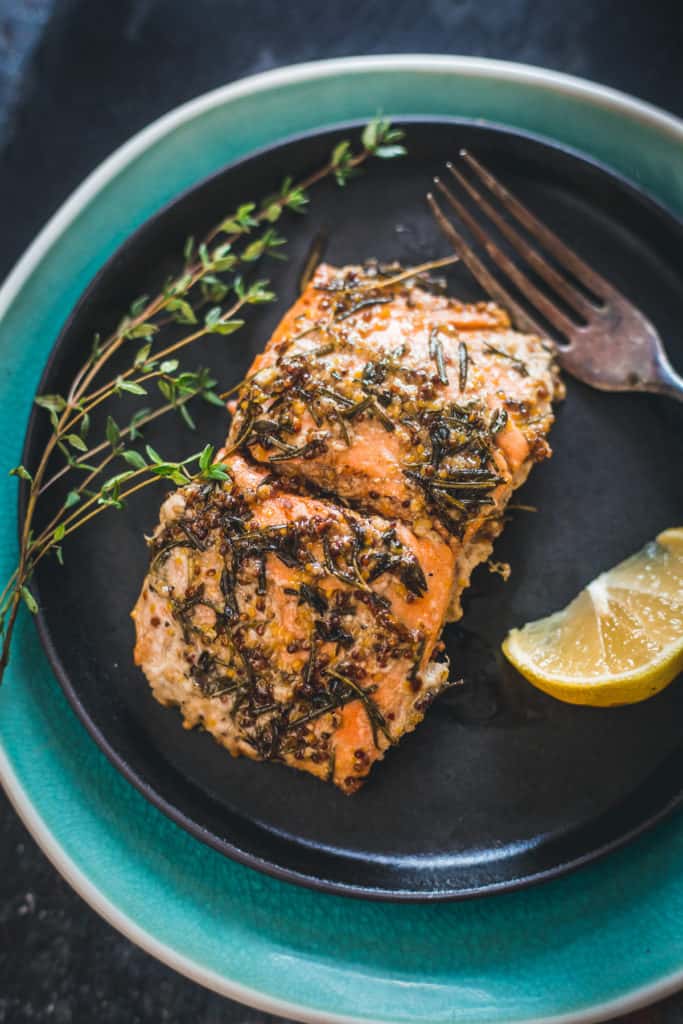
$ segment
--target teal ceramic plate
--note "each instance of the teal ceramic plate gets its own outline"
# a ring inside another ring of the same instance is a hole
[[[7,793],[43,849],[84,898],[122,932],[176,969],[224,994],[283,1015],[314,1021],[436,1022],[598,1020],[655,999],[683,983],[683,879],[679,874],[683,844],[683,818],[679,814],[605,861],[537,889],[461,904],[413,906],[367,903],[301,890],[229,861],[185,833],[145,801],[103,757],[69,709],[47,665],[30,622],[22,621],[10,670],[0,694],[0,768]],[[625,174],[677,212],[683,212],[683,125],[668,115],[608,90],[541,70],[478,60],[418,56],[356,59],[283,69],[218,90],[168,115],[127,144],[94,173],[55,216],[17,266],[0,293],[0,356],[5,373],[0,384],[0,421],[8,465],[17,462],[30,404],[42,367],[60,327],[84,286],[124,237],[178,191],[247,151],[296,132],[376,113],[478,117],[531,130],[579,148]],[[16,553],[13,480],[0,479],[0,575],[9,575]]]

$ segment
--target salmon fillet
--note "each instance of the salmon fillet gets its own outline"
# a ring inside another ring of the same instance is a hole
[[[133,615],[138,635],[134,658],[145,670],[156,698],[163,704],[180,704],[186,726],[202,725],[235,755],[279,760],[335,782],[346,792],[353,792],[392,742],[419,723],[429,702],[448,682],[447,664],[433,662],[449,599],[454,553],[435,533],[418,538],[403,524],[360,515],[330,502],[287,492],[279,482],[266,483],[266,470],[233,455],[226,461],[231,480],[218,487],[187,486],[173,493],[162,507],[160,523],[151,542],[152,565]]]
[[[461,616],[460,598],[475,565],[489,557],[510,493],[524,481],[533,463],[551,454],[545,437],[553,420],[552,402],[563,390],[548,342],[513,331],[505,312],[491,303],[464,305],[433,290],[430,283],[371,265],[339,269],[323,265],[255,361],[232,407],[233,419],[225,448],[217,456],[229,469],[226,484],[182,487],[166,500],[151,544],[152,562],[133,615],[137,632],[135,655],[159,701],[180,706],[187,727],[201,725],[234,755],[280,760],[354,793],[389,747],[419,723],[432,700],[449,682],[440,635],[445,622]]]
[[[402,280],[392,286],[354,266],[341,271],[322,264],[312,282],[281,322],[263,353],[256,357],[235,406],[228,443],[287,477],[301,476],[323,491],[390,518],[398,516],[412,525],[421,517],[438,518],[449,532],[459,536],[473,509],[488,503],[495,478],[512,476],[521,465],[549,454],[545,436],[552,421],[551,401],[559,384],[551,348],[540,338],[511,331],[507,313],[489,302],[467,306]],[[469,494],[459,487],[462,509],[443,498],[451,479],[470,474]],[[492,449],[488,435],[491,426],[496,438]]]

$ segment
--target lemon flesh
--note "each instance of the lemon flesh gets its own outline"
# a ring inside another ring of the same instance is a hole
[[[558,699],[570,703],[597,706],[609,706],[643,701],[664,688],[683,670],[683,526],[665,531],[637,553],[595,579],[564,609],[548,617],[510,631],[503,644],[505,656],[529,682]]]

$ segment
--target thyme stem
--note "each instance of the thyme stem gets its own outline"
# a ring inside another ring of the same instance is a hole
[[[171,411],[180,408],[195,397],[201,394],[201,389],[197,389],[179,398],[174,402],[168,402],[136,421],[135,426],[128,426],[120,430],[120,438],[128,437],[133,429],[138,430]],[[78,457],[74,461],[79,464],[90,461],[95,456],[110,447],[110,443],[105,440],[87,451]],[[39,496],[70,471],[73,466],[66,464],[46,482],[42,486],[39,492]],[[252,378],[247,377],[229,389],[219,394],[220,399],[225,401]]]
[[[35,565],[54,547],[60,555],[59,542],[110,506],[116,504],[162,477],[169,477],[179,484],[193,479],[226,480],[224,468],[214,463],[212,446],[180,463],[166,463],[150,449],[146,449],[153,464],[146,465],[139,452],[123,450],[119,441],[173,409],[182,409],[191,398],[204,391],[204,386],[188,389],[188,373],[175,378],[159,362],[209,333],[227,334],[242,323],[228,323],[245,304],[271,301],[275,296],[266,289],[267,282],[256,282],[247,289],[234,269],[241,263],[252,265],[256,259],[285,242],[269,226],[239,252],[229,251],[257,225],[273,224],[285,208],[301,211],[308,200],[304,192],[325,178],[333,175],[342,186],[354,170],[372,156],[389,157],[404,153],[402,146],[383,146],[383,138],[393,142],[402,133],[390,130],[389,122],[379,119],[366,127],[360,152],[354,155],[348,140],[336,146],[329,161],[295,186],[288,178],[279,196],[265,200],[257,212],[255,204],[246,204],[211,231],[196,253],[192,239],[187,241],[182,272],[149,301],[146,296],[136,301],[114,331],[101,343],[98,337],[92,352],[74,375],[65,395],[39,396],[38,403],[49,410],[53,428],[32,475],[22,465],[11,471],[28,482],[29,488],[24,521],[21,531],[18,564],[0,594],[0,682],[9,659],[10,646],[19,606],[23,599],[32,612],[38,609],[28,587]],[[125,429],[107,425],[107,440],[87,449],[85,441],[90,424],[90,413],[120,390],[142,393],[133,386],[157,378],[168,403],[132,421]],[[88,493],[91,484],[119,453],[135,468],[113,477],[70,514],[68,500],[36,539],[32,534],[38,498],[72,469],[81,466],[89,472],[74,490],[78,496]],[[171,319],[186,323],[197,323],[195,311],[209,301],[221,301],[231,289],[238,298],[225,313],[219,305],[208,312],[202,326],[150,357],[151,337]],[[118,378],[90,389],[94,381],[127,340],[143,338],[148,345]],[[67,463],[46,480],[49,464],[58,447],[67,455]],[[214,382],[208,386],[206,398],[219,403],[241,387],[243,382],[219,396],[211,390]],[[183,297],[202,282],[202,297],[193,305]],[[199,459],[199,473],[193,478],[183,467],[194,459]],[[151,476],[121,491],[119,486],[148,471]],[[221,233],[222,243],[210,253],[206,245]],[[87,460],[111,449],[91,470]],[[229,284],[215,275],[233,273]],[[186,409],[182,414],[191,427],[193,423]],[[170,315],[154,321],[164,309]]]
[[[13,585],[18,573],[18,569],[15,569],[11,576],[9,578],[5,586],[0,594],[0,622],[3,614],[3,607]]]
[[[91,509],[91,511],[66,529],[64,535],[65,537],[69,535],[89,521],[97,515],[108,510],[108,506],[101,505]],[[124,500],[133,494],[147,486],[158,481],[158,476],[151,476],[134,486],[120,493],[120,500]],[[49,543],[44,545],[32,561],[32,568],[37,564],[50,549],[52,545]],[[87,505],[92,505],[98,498],[93,498]],[[80,513],[88,506],[84,505],[79,511]]]
[[[425,273],[451,265],[459,261],[458,255],[452,255],[431,261],[409,268],[393,277],[381,279],[377,281],[367,282],[356,285],[353,289],[359,291],[389,287],[416,276],[420,274]]]

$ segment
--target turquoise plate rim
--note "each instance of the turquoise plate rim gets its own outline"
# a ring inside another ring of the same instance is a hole
[[[144,801],[95,748],[63,699],[29,623],[22,621],[7,682],[0,691],[0,777],[14,807],[52,863],[97,912],[149,953],[209,988],[272,1013],[312,1021],[590,1021],[627,1012],[683,985],[682,881],[677,868],[683,848],[683,817],[679,814],[604,862],[537,889],[461,904],[408,906],[371,904],[301,890],[228,861],[191,838]],[[33,391],[45,359],[62,322],[83,287],[124,236],[180,189],[256,146],[299,131],[375,113],[477,116],[548,136],[604,161],[680,214],[683,210],[683,122],[663,111],[604,87],[541,69],[475,58],[408,55],[326,61],[276,70],[217,89],[169,113],[135,136],[97,168],[51,219],[0,288],[0,350],[7,372],[0,386],[0,426],[17,460]],[[10,570],[16,551],[13,484],[0,481],[0,571]]]

